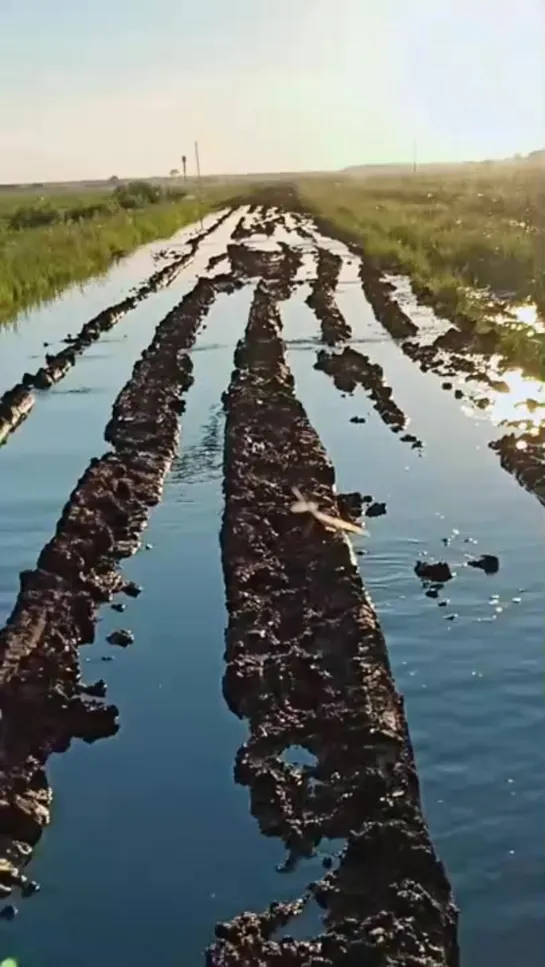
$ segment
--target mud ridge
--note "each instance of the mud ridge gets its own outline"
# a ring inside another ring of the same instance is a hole
[[[252,278],[258,278],[268,282],[271,293],[273,289],[277,299],[287,299],[292,293],[295,283],[294,278],[302,262],[303,253],[284,242],[279,242],[279,251],[272,251],[262,250],[231,242],[227,247],[227,254],[230,261],[233,277],[241,281]]]
[[[0,445],[22,423],[34,405],[35,399],[31,389],[45,390],[59,382],[75,364],[79,356],[142,301],[161,288],[167,287],[193,257],[202,241],[222,224],[233,213],[231,208],[224,213],[208,228],[203,230],[188,242],[188,251],[175,257],[169,264],[157,270],[131,294],[119,302],[103,310],[84,325],[77,336],[68,336],[64,341],[69,345],[55,354],[46,354],[44,364],[34,373],[25,373],[21,381],[0,396]]]
[[[352,394],[358,385],[362,386],[373,402],[375,408],[383,421],[387,425],[397,434],[404,430],[408,418],[392,398],[392,388],[385,383],[383,368],[378,364],[374,363],[365,355],[351,347],[345,347],[341,353],[335,353],[322,350],[317,354],[317,360],[314,368],[329,375],[338,389],[343,392]],[[412,434],[407,434],[400,438],[405,442],[410,443],[414,449],[422,449],[423,442]]]
[[[104,683],[82,685],[78,659],[78,647],[94,641],[98,608],[120,591],[135,596],[140,589],[126,583],[118,568],[119,562],[136,551],[151,508],[161,500],[163,482],[176,453],[179,439],[179,416],[185,407],[183,396],[193,381],[191,360],[187,352],[193,344],[201,322],[219,293],[229,293],[243,284],[227,275],[201,280],[159,324],[152,342],[135,365],[131,377],[115,401],[105,435],[113,450],[92,460],[67,501],[51,541],[42,549],[35,568],[21,573],[19,595],[5,627],[0,633],[0,807],[2,842],[0,853],[0,895],[25,884],[22,869],[49,818],[51,793],[43,768],[50,753],[67,749],[73,737],[90,741],[116,733],[118,709],[90,697],[105,694]]]
[[[334,222],[302,203],[296,188],[292,187],[290,191],[286,192],[285,207],[294,212],[311,220],[316,226],[321,234],[336,239],[346,245],[351,254],[360,260],[359,275],[364,293],[372,308],[377,319],[396,341],[414,336],[418,333],[418,328],[401,308],[392,296],[392,286],[384,278],[381,272],[364,251],[361,244],[349,230],[343,229]]]
[[[497,440],[492,441],[489,445],[492,450],[498,454],[502,467],[514,476],[522,486],[537,497],[540,502],[545,506],[545,427],[540,427],[539,434],[525,433],[518,435],[511,433],[506,434]]]
[[[252,224],[247,223],[248,213],[241,216],[234,229],[231,236],[233,241],[238,242],[253,236],[255,230]]]
[[[323,342],[330,346],[334,346],[339,342],[349,340],[352,334],[351,328],[346,321],[335,302],[335,293],[343,261],[342,257],[322,247],[317,248],[317,274],[310,293],[306,300],[307,305],[314,311],[320,323]]]
[[[2,445],[10,434],[21,424],[28,415],[35,403],[35,397],[27,388],[23,383],[18,383],[10,389],[5,392],[0,399],[0,445]]]
[[[392,388],[385,383],[383,370],[381,366],[372,362],[368,356],[350,347],[345,347],[342,352],[336,353],[320,350],[317,354],[317,360],[314,368],[330,376],[338,390],[352,394],[359,384],[369,395],[377,412],[386,424],[396,433],[400,433],[407,425],[407,417],[392,398]],[[336,304],[335,293],[343,261],[342,257],[324,248],[318,247],[317,275],[311,292],[306,301],[320,321],[323,341],[330,346],[351,338],[353,331]],[[403,441],[412,444],[413,448],[422,448],[422,442],[412,434],[404,434]]]
[[[329,515],[339,515],[334,470],[295,393],[293,375],[286,364],[280,317],[268,282],[257,286],[244,340],[237,346],[233,378],[225,396],[224,507],[221,544],[228,613],[223,691],[230,710],[248,723],[249,737],[236,755],[235,780],[249,789],[251,811],[264,835],[279,837],[286,849],[285,872],[315,853],[324,839],[345,840],[338,867],[331,857],[323,864],[332,869],[297,901],[272,903],[262,914],[247,912],[216,926],[216,941],[207,952],[207,967],[236,967],[281,964],[287,967],[369,964],[379,967],[458,965],[457,914],[444,868],[435,855],[421,810],[418,783],[402,698],[395,690],[383,635],[360,578],[351,546],[338,530],[328,531],[309,516],[291,513],[294,486]],[[321,909],[324,929],[310,941],[273,936],[315,900]],[[291,766],[285,753],[300,746],[314,759],[313,765]]]

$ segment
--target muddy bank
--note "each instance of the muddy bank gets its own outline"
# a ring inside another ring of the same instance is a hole
[[[229,620],[226,638],[224,696],[232,712],[248,722],[249,737],[236,756],[235,780],[249,789],[251,811],[264,835],[278,837],[286,848],[286,873],[313,853],[324,838],[346,841],[338,861],[328,860],[329,871],[296,902],[273,902],[263,914],[246,913],[216,927],[216,941],[207,953],[208,966],[253,965],[410,964],[458,965],[457,916],[446,874],[433,849],[421,811],[418,782],[401,699],[393,682],[383,635],[360,578],[351,547],[338,530],[328,531],[308,515],[291,513],[294,486],[329,515],[339,516],[333,468],[294,393],[294,379],[286,364],[278,311],[265,282],[258,285],[244,340],[237,346],[235,371],[224,401],[226,412],[224,464],[225,507],[221,543]],[[321,910],[324,928],[313,940],[301,941],[274,934],[315,901]],[[287,753],[302,746],[313,765],[290,765]]]
[[[35,568],[20,574],[20,590],[13,610],[0,636],[0,729],[2,768],[0,775],[0,808],[3,834],[0,855],[0,894],[23,882],[21,871],[49,818],[51,794],[43,768],[50,753],[66,749],[74,737],[90,741],[116,733],[118,709],[90,696],[104,694],[103,682],[83,686],[78,661],[78,647],[94,641],[98,608],[120,591],[134,597],[140,589],[126,583],[117,565],[136,550],[151,508],[160,500],[164,479],[178,448],[180,414],[184,407],[183,396],[192,383],[192,364],[187,350],[192,346],[200,324],[218,293],[231,291],[242,284],[225,275],[201,280],[158,326],[152,342],[135,365],[132,376],[115,401],[105,435],[113,450],[98,459],[93,459],[73,491],[58,522],[55,535],[40,554]]]
[[[130,295],[102,311],[82,326],[77,336],[69,336],[64,340],[68,346],[55,354],[46,353],[45,362],[35,373],[25,373],[21,381],[0,397],[0,445],[29,413],[35,401],[31,389],[45,390],[59,382],[74,365],[79,356],[142,301],[158,290],[168,286],[193,257],[202,241],[222,224],[233,213],[231,208],[205,229],[188,242],[188,251],[176,256],[169,264],[157,270]]]
[[[351,329],[338,307],[335,300],[336,289],[343,261],[340,256],[322,247],[318,247],[317,254],[317,274],[310,293],[306,300],[307,305],[313,310],[319,321],[321,326],[322,341],[328,345],[333,346],[350,338],[352,334]]]

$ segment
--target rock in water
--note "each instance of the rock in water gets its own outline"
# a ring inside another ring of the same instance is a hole
[[[13,904],[9,904],[0,909],[0,919],[8,921],[13,921],[18,914],[18,909]]]
[[[498,572],[499,568],[499,558],[494,555],[484,554],[479,558],[468,561],[468,565],[474,568],[480,569],[484,571],[488,574],[493,574]]]
[[[366,510],[365,516],[371,518],[381,516],[386,514],[386,504],[379,502],[373,502]]]
[[[417,576],[424,580],[428,580],[443,583],[451,579],[453,575],[447,562],[432,562],[418,561],[414,569]]]
[[[122,647],[126,647],[134,643],[134,636],[132,632],[126,629],[120,629],[122,630],[113,631],[106,639],[109,644]]]

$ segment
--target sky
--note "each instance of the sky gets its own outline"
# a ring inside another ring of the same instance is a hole
[[[355,164],[411,161],[414,142],[419,161],[473,160],[509,156],[545,147],[545,0],[190,0],[0,0],[0,183],[167,174],[186,153],[190,172],[194,163],[194,142],[198,139],[203,174],[336,169]]]

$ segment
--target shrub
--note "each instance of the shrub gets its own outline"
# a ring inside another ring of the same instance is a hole
[[[113,194],[114,201],[122,208],[129,209],[141,208],[151,204],[155,204],[161,201],[164,196],[164,194],[161,188],[148,182],[142,181],[131,181],[114,189]]]

